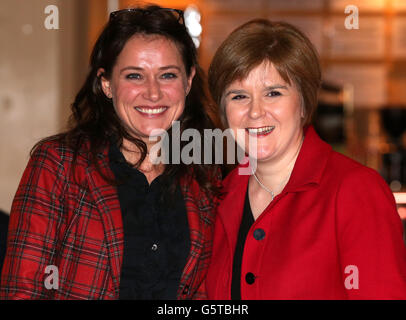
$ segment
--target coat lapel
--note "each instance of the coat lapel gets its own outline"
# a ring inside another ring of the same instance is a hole
[[[233,256],[242,216],[246,193],[250,175],[238,175],[238,171],[229,174],[235,174],[224,189],[224,200],[220,204],[218,208],[219,222],[221,222],[228,240],[229,247]]]
[[[103,225],[106,243],[106,248],[108,253],[111,270],[111,276],[113,284],[113,288],[118,300],[119,292],[120,276],[123,252],[123,246],[124,238],[122,216],[116,187],[108,184],[93,166],[89,166],[86,171],[90,191],[94,198]],[[109,169],[107,157],[106,155],[100,155],[99,165],[105,175],[112,178],[112,173]]]
[[[182,194],[184,198],[189,226],[190,232],[190,237],[191,245],[188,260],[183,271],[178,292],[178,298],[184,299],[191,298],[196,298],[195,294],[202,282],[209,263],[211,248],[211,244],[215,215],[214,204],[210,202],[206,195],[201,191],[196,181],[190,178],[183,178],[180,182]]]
[[[332,147],[320,139],[312,125],[304,129],[305,138],[301,149],[297,159],[289,181],[285,189],[286,192],[296,192],[305,191],[315,186],[320,184],[323,174],[332,151]]]
[[[189,295],[195,275],[194,274],[199,258],[202,253],[202,229],[201,220],[199,216],[199,210],[198,205],[192,191],[194,181],[188,181],[188,183],[185,179],[181,179],[181,188],[182,194],[184,198],[188,221],[189,225],[190,235],[190,241],[191,245],[188,260],[183,271],[181,285],[179,289],[178,296],[180,294],[185,296]]]

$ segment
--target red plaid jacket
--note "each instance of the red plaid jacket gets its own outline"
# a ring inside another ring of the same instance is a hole
[[[75,173],[78,180],[74,179],[71,168],[73,155],[72,150],[57,142],[47,142],[38,147],[32,156],[23,175],[12,205],[6,255],[1,276],[0,299],[117,299],[119,295],[119,285],[123,251],[123,231],[121,211],[116,188],[105,181],[87,159],[79,156]],[[185,201],[190,230],[191,248],[181,279],[178,291],[178,299],[202,299],[206,297],[204,281],[211,253],[213,225],[217,200],[211,201],[200,189],[196,181],[183,179],[181,183],[181,188]],[[47,289],[45,285],[46,279],[57,274],[45,269],[51,265],[58,267],[58,289]],[[100,167],[106,176],[114,176],[108,165],[107,149],[104,154],[99,154]],[[80,186],[74,181],[81,181]]]

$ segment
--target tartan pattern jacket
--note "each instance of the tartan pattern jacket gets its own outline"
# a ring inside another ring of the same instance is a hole
[[[121,211],[116,187],[107,183],[85,157],[78,156],[75,171],[75,180],[71,169],[73,157],[73,151],[59,142],[53,141],[43,143],[34,151],[24,172],[11,209],[6,255],[1,276],[0,299],[118,299],[120,275],[123,252],[123,231]],[[181,186],[187,212],[190,231],[191,247],[188,259],[183,271],[178,291],[178,299],[206,299],[204,280],[211,255],[212,237],[217,199],[211,201],[200,189],[196,181],[192,179],[182,179]],[[98,155],[100,168],[106,176],[113,177],[108,161],[108,149]],[[54,281],[56,274],[49,271],[46,266],[56,266],[58,271],[58,281],[56,290]],[[53,287],[48,290],[44,282],[52,276]]]

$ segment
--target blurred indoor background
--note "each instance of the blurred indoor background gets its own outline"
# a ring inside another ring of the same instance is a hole
[[[406,219],[406,0],[157,0],[151,1],[165,7],[184,9],[187,25],[198,46],[200,63],[206,71],[210,60],[219,44],[235,27],[253,18],[264,18],[287,21],[299,27],[312,40],[319,52],[323,68],[323,83],[315,125],[319,134],[337,150],[380,172],[392,189],[399,205],[399,213]],[[1,0],[0,5],[0,160],[0,208],[8,212],[20,178],[28,160],[30,148],[41,138],[63,130],[76,92],[84,81],[90,51],[111,11],[147,2],[124,0]],[[59,19],[58,29],[47,29],[44,23],[50,12],[45,9],[50,5],[56,6]],[[348,29],[348,24],[356,26],[354,7],[345,14],[345,10],[348,5],[356,6],[359,16],[358,29]]]

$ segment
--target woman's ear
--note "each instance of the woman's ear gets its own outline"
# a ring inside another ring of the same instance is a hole
[[[190,91],[192,85],[193,79],[196,73],[196,71],[195,67],[192,67],[190,73],[190,74],[187,79],[186,94],[187,96]]]
[[[300,115],[303,121],[304,117],[305,119],[306,112],[304,100],[302,96],[301,95],[300,102],[301,106],[300,107]]]
[[[110,99],[112,98],[112,92],[110,82],[111,81],[107,79],[103,76],[105,72],[106,71],[102,68],[99,68],[97,72],[97,77],[100,78],[101,86],[103,91],[106,96]]]

